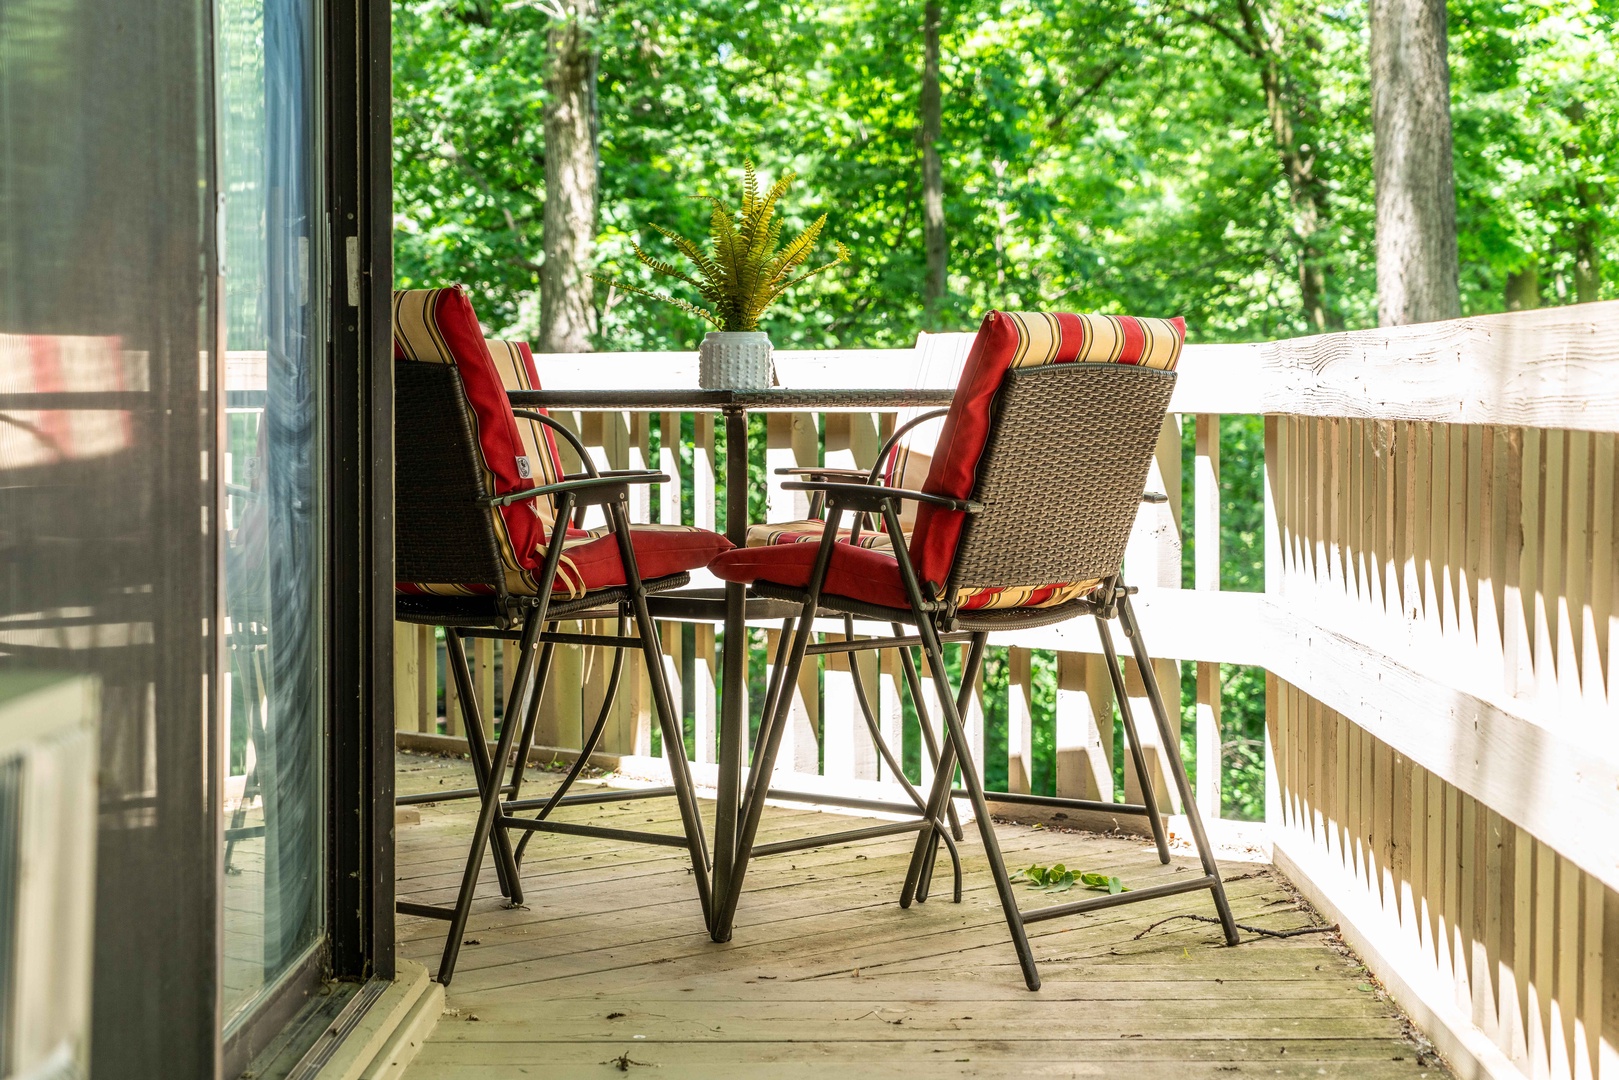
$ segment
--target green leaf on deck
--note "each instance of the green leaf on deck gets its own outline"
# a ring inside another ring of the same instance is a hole
[[[1059,863],[1048,867],[1036,864],[1016,871],[1011,875],[1011,880],[1023,882],[1035,891],[1054,893],[1066,892],[1078,885],[1090,890],[1115,894],[1129,890],[1118,877],[1092,872],[1077,872],[1069,869],[1063,864]]]

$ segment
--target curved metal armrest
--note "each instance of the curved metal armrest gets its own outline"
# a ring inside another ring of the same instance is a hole
[[[884,443],[877,454],[876,463],[868,474],[868,483],[876,483],[878,477],[885,468],[889,457],[897,447],[901,439],[915,428],[926,422],[946,416],[949,412],[949,408],[939,408],[922,413],[899,427]]]
[[[872,484],[858,484],[827,482],[790,482],[782,485],[784,490],[801,490],[824,493],[830,501],[858,510],[881,510],[884,503],[897,500],[910,500],[968,513],[977,513],[983,511],[983,504],[919,491]]]
[[[560,478],[564,481],[582,479],[590,477],[613,478],[632,478],[650,477],[653,484],[670,479],[667,475],[648,469],[619,469],[617,470],[601,470],[591,473],[565,474]]]
[[[587,495],[580,503],[597,503],[609,501],[632,484],[650,484],[670,481],[668,474],[646,472],[635,475],[595,476],[563,481],[481,500],[482,505],[493,507],[509,505],[516,502],[554,494]]]
[[[826,467],[799,467],[787,468],[774,469],[775,475],[788,476],[803,476],[813,479],[844,478],[852,480],[862,480],[868,477],[868,471],[864,469],[857,469]]]
[[[602,475],[594,466],[586,448],[580,439],[567,427],[545,414],[526,409],[512,409],[514,416],[538,422],[561,434],[577,453],[586,471],[586,475],[593,477]]]

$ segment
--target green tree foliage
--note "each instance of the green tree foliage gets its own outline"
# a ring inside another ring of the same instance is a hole
[[[1376,323],[1366,6],[1361,2],[1283,0],[942,0],[942,157],[949,256],[948,290],[934,317],[941,328],[971,328],[989,307],[1183,314],[1193,342],[1261,340]],[[849,266],[806,283],[760,320],[779,348],[908,346],[924,321],[921,119],[924,0],[606,0],[599,26],[600,273],[644,289],[654,281],[632,246],[651,220],[688,237],[708,228],[710,204],[747,158],[759,162],[768,182],[792,170],[802,179],[780,209],[790,235],[827,213],[853,255]],[[1614,223],[1619,0],[1450,0],[1449,16],[1463,307],[1469,314],[1619,296],[1619,244]],[[466,282],[492,331],[532,335],[536,328],[544,190],[543,87],[548,9],[542,0],[403,0],[395,6],[396,274],[401,286]],[[1225,587],[1263,587],[1259,420],[1228,416],[1222,426]],[[1227,811],[1252,815],[1260,804],[1263,680],[1254,671],[1226,671]],[[631,303],[598,289],[600,347],[624,350],[694,348],[707,324],[677,308]],[[993,743],[1006,664],[990,656],[985,710]],[[1054,696],[1054,664],[1035,656],[1036,706]],[[1035,782],[1050,784],[1050,732],[1036,730]]]

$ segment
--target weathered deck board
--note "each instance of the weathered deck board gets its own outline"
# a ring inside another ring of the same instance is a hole
[[[929,1077],[1117,1076],[1185,1080],[1239,1076],[1443,1077],[1444,1068],[1406,1037],[1404,1021],[1352,958],[1321,936],[1257,941],[1226,950],[1214,927],[1184,920],[1135,936],[1172,913],[1211,911],[1202,896],[1179,897],[1030,927],[1046,985],[1037,995],[1024,990],[984,863],[971,836],[964,845],[964,904],[951,905],[946,870],[929,902],[906,912],[895,903],[911,841],[901,837],[762,860],[751,871],[732,943],[718,946],[707,939],[682,853],[555,835],[536,839],[525,862],[526,909],[503,909],[488,864],[445,1016],[407,1075],[424,1080],[518,1076],[593,1077],[643,1069],[658,1077],[915,1076],[919,1064]],[[1137,887],[1192,871],[1190,859],[1164,867],[1140,839],[1003,826],[1008,860],[1110,870]],[[398,893],[412,899],[446,903],[455,888],[474,805],[464,802],[421,807],[421,822],[399,828]],[[1278,929],[1309,925],[1314,918],[1267,869],[1233,864],[1226,871],[1239,920]],[[464,785],[465,763],[401,755],[398,779],[401,793]],[[761,840],[850,825],[850,818],[780,807],[768,815]],[[569,811],[674,831],[674,809],[661,800]],[[401,917],[398,928],[401,954],[435,966],[444,924]],[[556,777],[540,774],[533,788],[548,790]]]

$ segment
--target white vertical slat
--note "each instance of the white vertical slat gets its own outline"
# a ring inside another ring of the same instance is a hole
[[[1194,475],[1194,528],[1195,584],[1199,591],[1219,591],[1221,559],[1220,416],[1202,413],[1197,416]],[[1197,803],[1205,817],[1219,817],[1221,805],[1222,754],[1220,665],[1216,663],[1198,663],[1196,671],[1197,686],[1196,715]]]
[[[1028,649],[1013,647],[1009,651],[1008,710],[1007,750],[1008,754],[1007,791],[1014,793],[1028,794],[1032,792],[1032,732],[1034,716],[1031,655]]]

